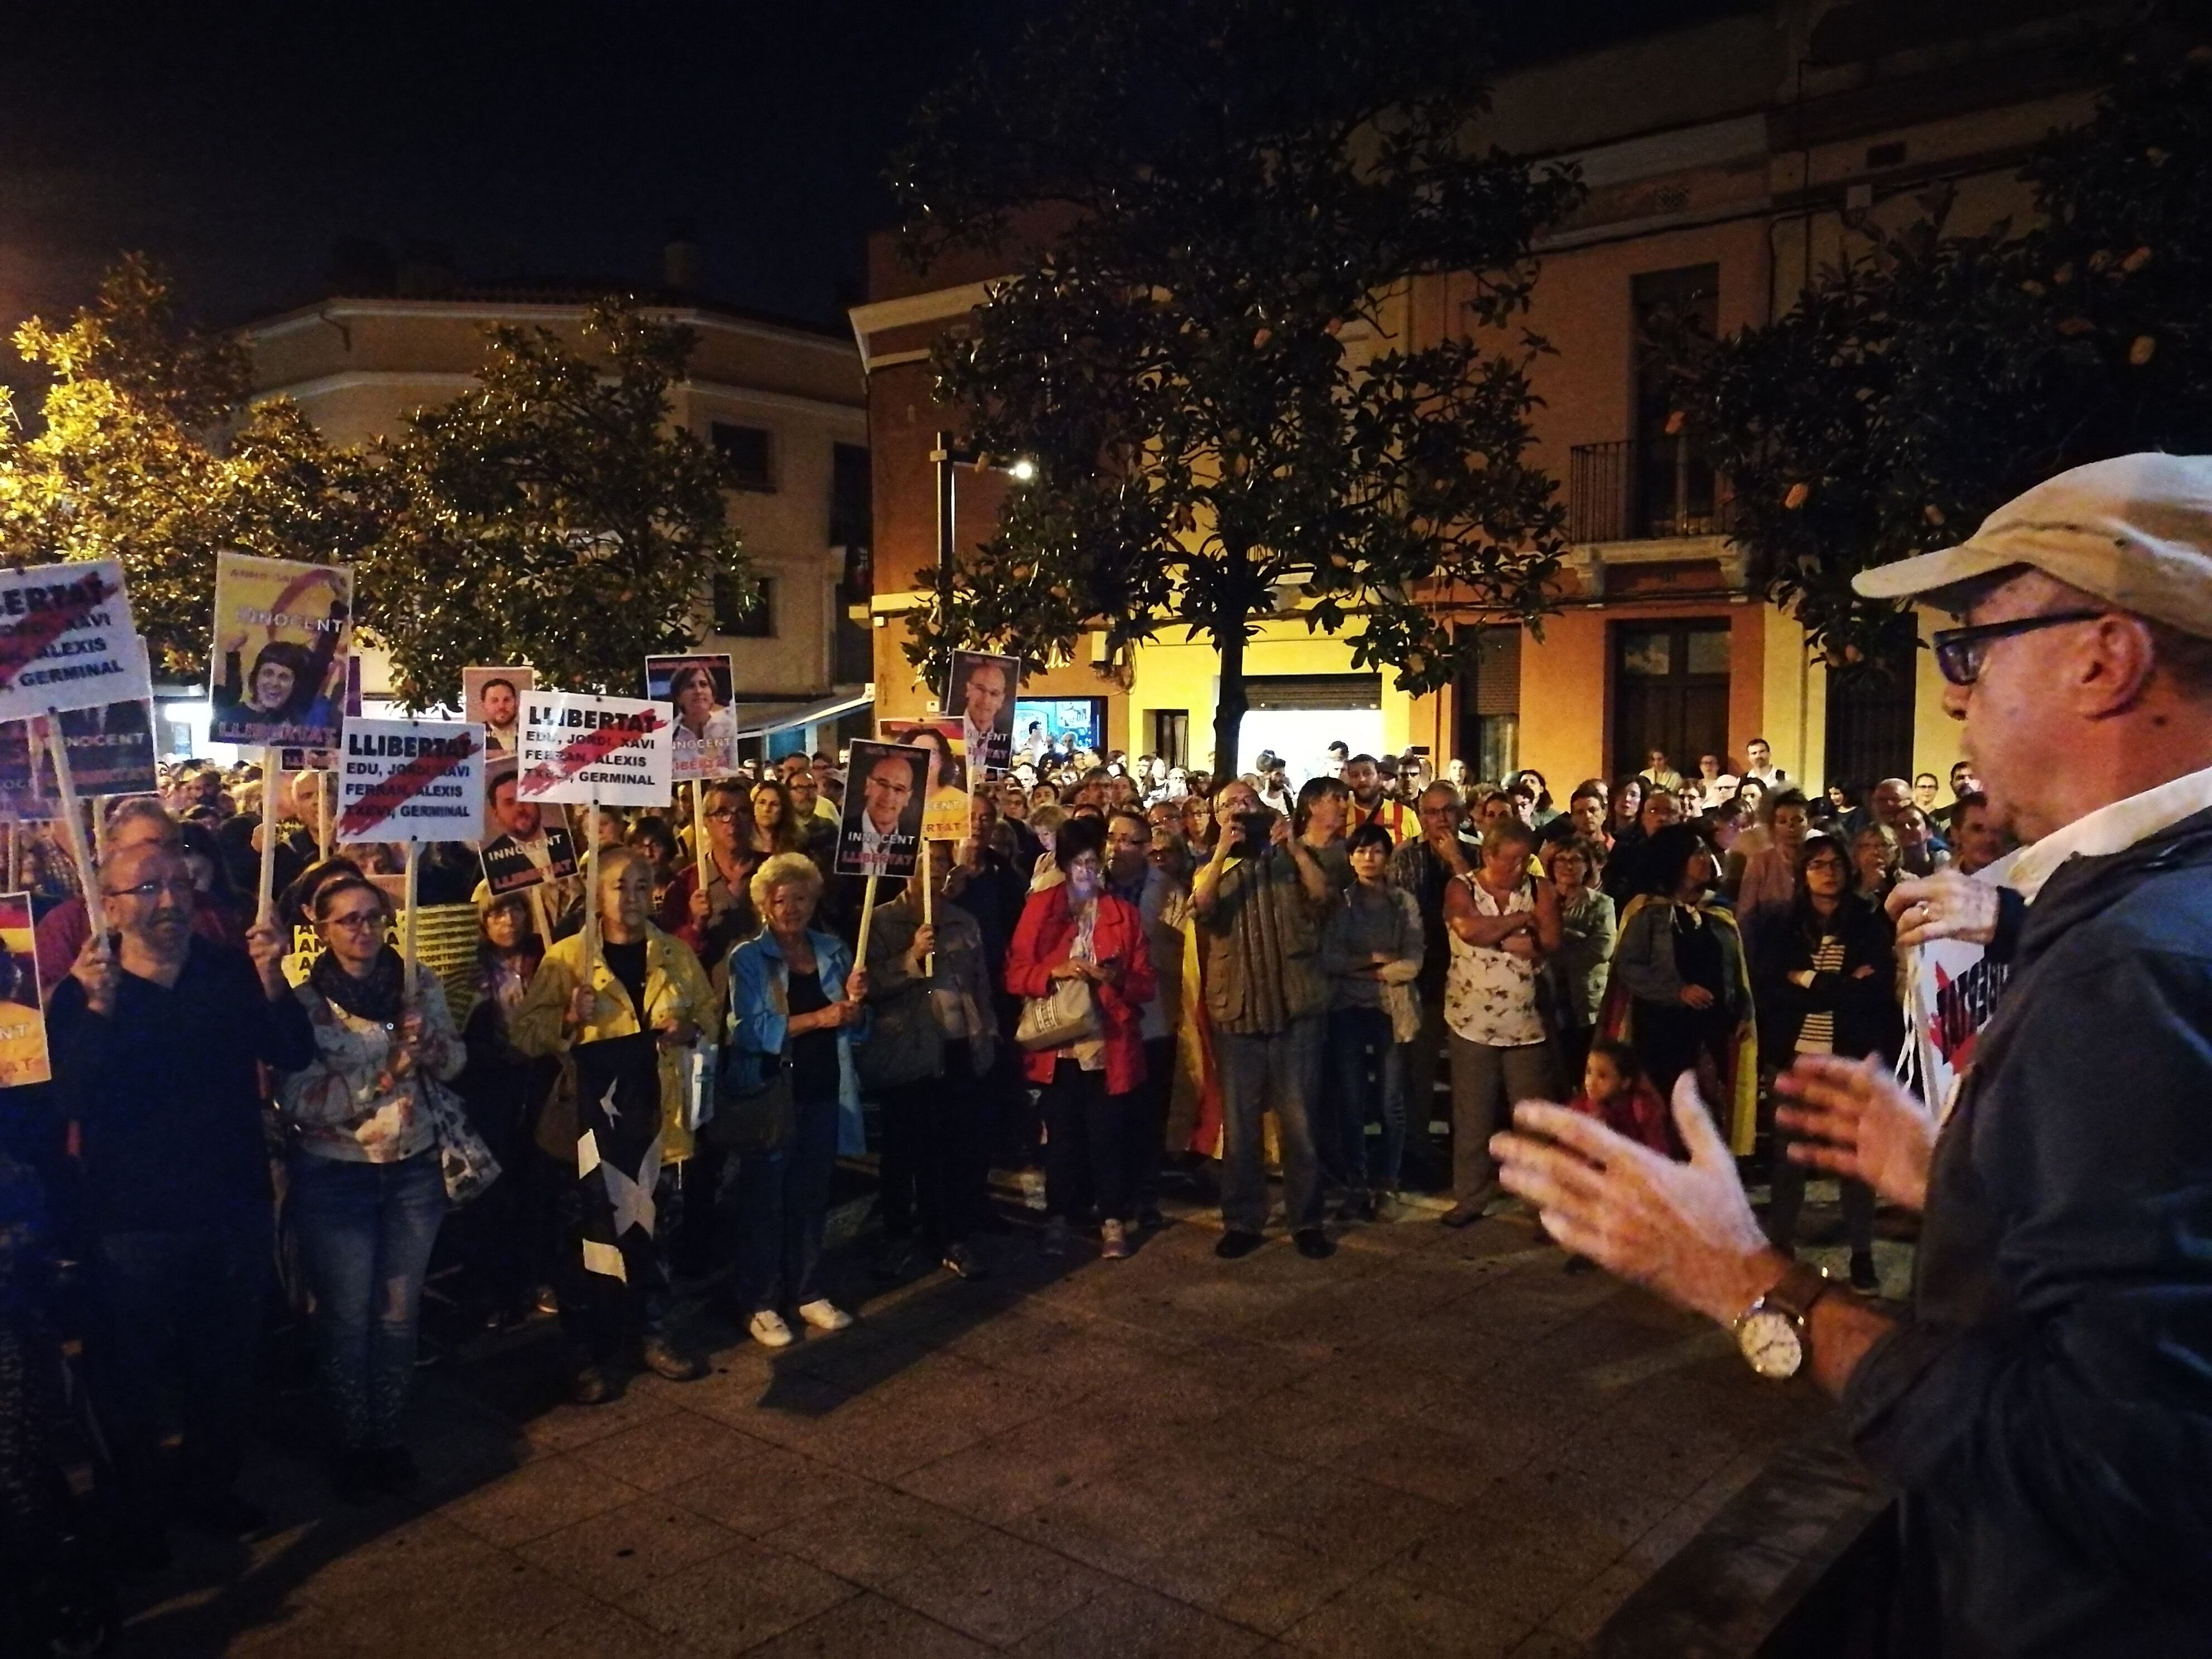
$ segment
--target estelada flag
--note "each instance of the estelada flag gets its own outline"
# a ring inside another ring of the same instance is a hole
[[[587,1271],[624,1280],[650,1273],[657,1218],[653,1193],[661,1165],[661,1132],[657,1038],[646,1031],[577,1045],[570,1052],[576,1091],[577,1176],[581,1187],[583,1263]],[[599,995],[625,996],[626,991],[602,988]]]

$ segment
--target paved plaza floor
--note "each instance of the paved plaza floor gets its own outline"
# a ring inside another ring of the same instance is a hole
[[[988,1242],[1000,1270],[977,1284],[934,1275],[884,1291],[854,1248],[839,1254],[833,1288],[861,1322],[772,1356],[720,1326],[713,1375],[689,1386],[641,1376],[611,1407],[562,1404],[546,1331],[427,1381],[414,1445],[428,1483],[416,1500],[343,1509],[310,1463],[264,1449],[246,1486],[278,1525],[250,1545],[185,1540],[170,1572],[138,1588],[121,1652],[151,1656],[226,1651],[275,1659],[454,1655],[599,1659],[665,1655],[1582,1655],[1615,1610],[1826,1410],[1808,1389],[1753,1379],[1718,1330],[1597,1273],[1571,1273],[1525,1216],[1498,1217],[1457,1233],[1424,1218],[1354,1229],[1328,1261],[1304,1261],[1283,1240],[1236,1264],[1216,1261],[1208,1215],[1176,1220],[1126,1262],[1041,1261],[1027,1229]]]

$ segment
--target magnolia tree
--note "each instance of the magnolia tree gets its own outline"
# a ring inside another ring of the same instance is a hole
[[[2021,172],[2034,192],[2033,221],[1969,235],[1948,234],[1942,198],[1930,198],[1927,216],[1899,233],[1869,235],[1862,251],[1819,277],[1784,318],[1720,342],[1681,339],[1678,401],[1686,425],[1733,483],[1731,534],[1751,552],[1758,580],[1809,629],[1816,646],[1838,663],[1875,655],[1891,638],[1892,607],[1858,600],[1849,584],[1858,570],[1960,540],[1992,508],[2055,471],[2138,449],[2208,453],[2212,446],[2212,41],[2157,18],[2128,35],[2093,119],[2043,142]]]
[[[962,555],[908,648],[935,676],[953,645],[988,643],[1047,661],[1073,657],[1085,632],[1103,631],[1115,660],[1171,629],[1211,640],[1221,655],[1215,755],[1231,766],[1244,713],[1243,652],[1260,620],[1282,613],[1349,641],[1355,665],[1388,666],[1408,691],[1446,684],[1464,660],[1439,602],[1535,618],[1564,548],[1563,515],[1551,478],[1528,463],[1531,359],[1545,344],[1518,325],[1534,276],[1530,238],[1578,198],[1575,178],[1471,144],[1467,133],[1485,108],[1485,50],[1478,18],[1455,0],[1347,6],[1334,0],[1102,0],[1030,31],[1001,68],[979,68],[927,102],[894,170],[910,252],[925,268],[951,249],[994,251],[1014,272],[991,289],[970,332],[937,349],[939,392],[982,451],[1034,460],[1036,479],[1011,497],[990,541]],[[1415,276],[1467,272],[1468,304],[1443,339],[1425,344],[1391,331],[1389,299]],[[1347,331],[1372,345],[1355,357]]]

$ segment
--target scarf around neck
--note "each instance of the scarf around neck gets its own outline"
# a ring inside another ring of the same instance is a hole
[[[380,950],[367,978],[357,978],[345,970],[333,952],[325,951],[314,960],[309,974],[309,984],[327,1000],[355,1018],[386,1024],[396,1024],[404,1009],[404,970],[398,951],[387,945]]]

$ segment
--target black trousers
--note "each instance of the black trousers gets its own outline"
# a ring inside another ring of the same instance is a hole
[[[1144,1082],[1131,1093],[1127,1137],[1130,1157],[1127,1185],[1128,1201],[1133,1216],[1157,1209],[1174,1077],[1176,1041],[1173,1035],[1145,1040],[1144,1049],[1146,1073]]]
[[[1135,1094],[1109,1094],[1104,1071],[1085,1071],[1071,1060],[1062,1059],[1042,1097],[1048,1144],[1046,1149],[1047,1207],[1048,1218],[1081,1220],[1094,1205],[1101,1219],[1129,1220],[1128,1182],[1130,1125]]]
[[[918,1232],[922,1245],[933,1253],[964,1241],[978,1224],[988,1200],[988,1157],[983,1122],[986,1102],[983,1081],[974,1075],[969,1044],[963,1038],[945,1044],[943,1074],[881,1089],[878,1093],[883,1140],[878,1204],[885,1234],[896,1239]]]

